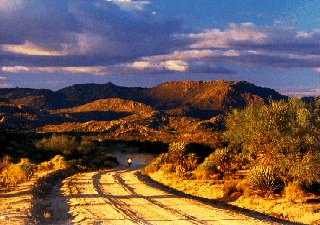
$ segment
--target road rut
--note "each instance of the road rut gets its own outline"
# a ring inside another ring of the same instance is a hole
[[[71,176],[63,181],[62,191],[63,195],[67,198],[69,207],[69,213],[73,219],[69,223],[78,224],[179,224],[219,224],[223,225],[242,224],[254,225],[265,224],[284,224],[282,223],[277,223],[263,219],[254,218],[240,213],[215,207],[190,198],[188,198],[150,186],[138,179],[136,175],[137,170],[132,170],[121,168],[119,169],[81,173]]]

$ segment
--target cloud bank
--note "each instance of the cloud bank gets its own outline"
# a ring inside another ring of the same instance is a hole
[[[4,78],[12,74],[25,73],[46,74],[92,74],[101,76],[106,75],[170,73],[191,73],[234,74],[238,72],[231,65],[255,67],[290,68],[305,68],[320,73],[320,30],[300,31],[293,28],[280,27],[276,25],[268,26],[259,26],[252,23],[231,24],[223,29],[214,28],[197,32],[193,32],[184,28],[182,21],[176,18],[166,19],[156,14],[149,8],[151,1],[117,0],[57,0],[53,1],[31,0],[0,0],[0,77],[0,87],[11,85]]]

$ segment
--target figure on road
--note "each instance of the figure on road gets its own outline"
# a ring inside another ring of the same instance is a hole
[[[133,160],[130,156],[127,160],[128,165],[129,169],[131,165]]]

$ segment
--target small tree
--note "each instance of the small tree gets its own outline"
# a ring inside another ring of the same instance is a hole
[[[245,154],[248,160],[255,160],[259,157],[259,162],[272,166],[277,174],[286,184],[297,181],[309,180],[320,181],[319,160],[315,159],[311,160],[310,155],[314,156],[319,154],[320,140],[320,131],[319,108],[316,103],[312,107],[305,104],[299,99],[291,99],[287,102],[283,101],[276,102],[274,101],[269,105],[258,107],[250,106],[242,110],[235,110],[228,114],[226,121],[226,132],[224,132],[224,140],[228,141],[232,146],[239,146]],[[309,168],[308,170],[303,168]]]
[[[197,165],[198,158],[195,153],[190,153],[188,150],[187,144],[183,142],[174,142],[169,145],[168,158],[170,163],[173,164],[176,169],[176,173],[178,176],[182,176],[186,175],[186,173],[191,171],[195,169]]]

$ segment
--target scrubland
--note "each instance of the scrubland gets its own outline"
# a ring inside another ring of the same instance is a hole
[[[292,99],[288,101],[273,102],[269,105],[258,107],[249,105],[247,108],[230,111],[225,120],[225,130],[222,135],[224,142],[205,157],[200,157],[198,153],[189,148],[189,144],[182,142],[169,144],[168,152],[160,155],[151,162],[143,171],[153,179],[166,185],[192,195],[212,199],[245,208],[254,210],[287,220],[310,224],[320,224],[320,153],[319,148],[320,144],[319,103],[307,105],[298,99]]]

